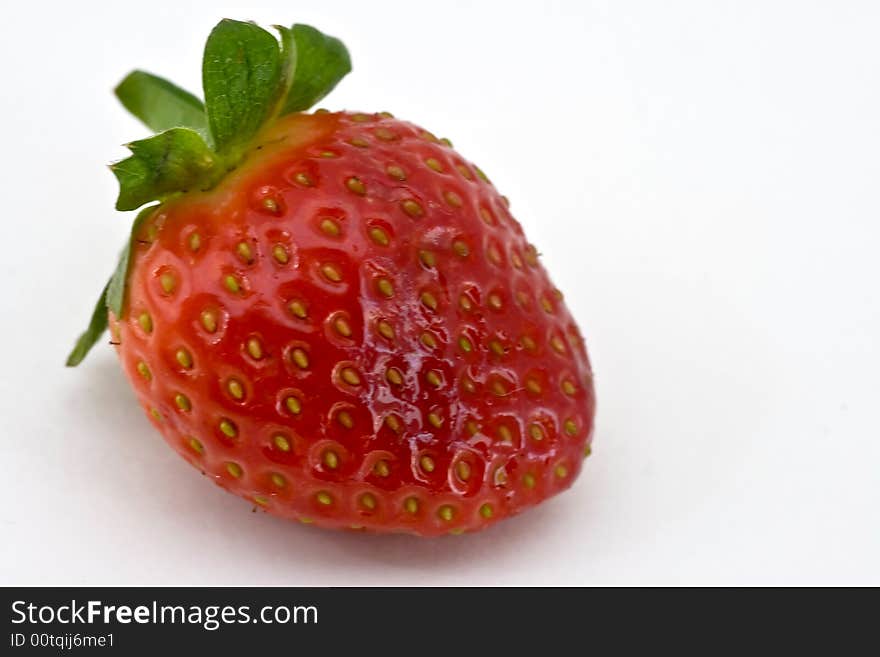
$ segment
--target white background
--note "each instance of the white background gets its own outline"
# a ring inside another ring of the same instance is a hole
[[[301,585],[568,584],[880,584],[880,227],[880,5],[875,2],[740,1],[720,2],[324,2],[254,7],[202,2],[16,2],[0,22],[2,227],[2,378],[0,382],[0,584],[297,584]],[[223,16],[273,23],[309,22],[346,40],[356,69],[324,104],[330,108],[389,110],[452,139],[463,155],[480,163],[506,195],[585,331],[596,371],[599,411],[594,455],[572,491],[482,534],[433,540],[336,534],[275,520],[213,486],[168,449],[141,414],[109,348],[103,345],[76,371],[61,366],[123,244],[131,218],[114,212],[115,181],[103,165],[126,154],[119,145],[146,133],[111,96],[112,86],[133,67],[148,68],[199,92],[200,49],[213,24]]]

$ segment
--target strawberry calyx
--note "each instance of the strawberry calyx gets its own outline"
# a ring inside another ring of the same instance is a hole
[[[240,164],[252,142],[262,130],[280,116],[305,110],[325,96],[351,68],[348,52],[340,41],[306,25],[295,25],[291,28],[276,26],[281,40],[253,23],[225,19],[213,29],[206,43],[202,67],[205,102],[168,81],[143,71],[135,71],[125,78],[116,89],[116,95],[127,109],[158,134],[129,144],[132,156],[110,166],[121,187],[116,206],[118,210],[134,210],[149,202],[197,188],[210,189],[228,172]]]
[[[215,186],[231,171],[240,166],[261,134],[280,116],[307,110],[329,93],[351,69],[349,53],[342,42],[307,25],[275,26],[279,38],[253,23],[224,19],[211,31],[205,46],[202,68],[204,101],[162,78],[143,71],[133,71],[114,90],[123,105],[157,135],[126,144],[132,156],[110,165],[120,187],[115,209],[122,211],[136,210],[151,202],[162,202],[192,190],[207,191]],[[153,205],[141,210],[133,223],[132,236],[121,253],[117,267],[95,305],[89,326],[80,336],[67,361],[68,366],[78,365],[107,328],[107,310],[120,317],[124,309],[131,243],[140,224],[159,206]]]

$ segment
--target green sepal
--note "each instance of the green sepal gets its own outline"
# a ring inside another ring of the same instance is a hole
[[[151,205],[141,210],[136,217],[132,225],[129,239],[121,252],[116,268],[108,284],[106,296],[106,307],[117,317],[121,317],[124,309],[127,278],[130,266],[130,256],[143,223],[154,211],[159,205]]]
[[[279,25],[272,26],[278,31],[280,39],[281,77],[279,81],[279,89],[276,101],[276,106],[273,111],[276,116],[280,115],[286,102],[288,95],[293,83],[297,59],[297,50],[292,29]]]
[[[281,115],[306,110],[325,97],[352,68],[349,54],[345,46],[340,40],[322,33],[313,27],[302,24],[295,24],[290,32],[296,49],[292,82],[281,109]],[[286,38],[282,30],[282,41]]]
[[[205,137],[209,136],[206,114],[204,104],[197,97],[162,78],[140,70],[136,70],[130,73],[115,89],[115,94],[124,107],[153,131],[158,133],[176,127],[185,127],[195,130]]]
[[[281,57],[277,38],[253,23],[224,19],[211,31],[205,46],[202,70],[206,109],[211,132],[217,152],[227,152],[248,142],[268,118],[276,104],[281,76]]]
[[[171,194],[192,189],[208,189],[226,171],[224,166],[198,133],[187,128],[173,128],[152,137],[133,142],[127,146],[133,152],[131,157],[110,166],[118,181],[120,187],[116,210],[134,210],[148,202],[162,199]]]
[[[75,367],[82,361],[106,330],[108,325],[108,318],[106,302],[106,295],[110,284],[109,280],[104,287],[95,305],[88,327],[78,338],[74,347],[68,356],[66,363],[66,367]]]
[[[205,106],[194,96],[163,79],[142,71],[132,72],[116,89],[117,96],[126,107],[151,128],[163,131],[153,137],[128,144],[133,156],[111,166],[119,182],[118,210],[133,210],[149,202],[192,189],[208,190],[243,157],[248,143],[263,125],[278,115],[305,110],[327,94],[351,68],[348,52],[342,42],[306,25],[295,25],[290,29],[278,26],[280,41],[256,24],[225,19],[216,26],[207,40],[203,62],[203,83],[206,101]],[[214,149],[208,144],[212,136]]]
[[[81,362],[100,338],[107,328],[108,324],[108,310],[113,312],[118,319],[122,316],[125,303],[126,284],[129,270],[131,250],[137,240],[137,236],[144,221],[151,215],[158,205],[152,205],[140,211],[134,221],[128,241],[120,254],[116,269],[104,287],[95,305],[88,327],[79,337],[66,362],[67,367],[75,367]]]

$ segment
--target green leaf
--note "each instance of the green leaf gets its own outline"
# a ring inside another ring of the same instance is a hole
[[[109,281],[104,287],[95,305],[88,327],[79,337],[73,349],[68,356],[66,363],[66,367],[75,367],[81,362],[100,338],[107,328],[108,322],[107,309],[105,299],[110,284]]]
[[[351,63],[348,51],[342,42],[336,38],[325,35],[316,29],[307,25],[297,24],[292,27],[292,34],[296,49],[295,66],[292,84],[282,107],[282,114],[306,110],[326,96],[351,69]]]
[[[141,210],[133,222],[129,239],[121,253],[115,270],[106,289],[106,307],[113,312],[116,317],[122,317],[124,308],[131,252],[137,240],[137,236],[144,221],[151,215],[158,205],[152,205]]]
[[[275,106],[281,75],[281,65],[278,41],[271,34],[254,24],[225,19],[216,26],[207,40],[203,61],[203,84],[209,125],[217,151],[226,152],[247,142],[259,129]]]
[[[121,317],[123,312],[131,252],[143,223],[159,205],[153,205],[141,210],[134,221],[128,242],[121,252],[116,269],[104,287],[95,305],[88,327],[79,337],[66,362],[67,367],[75,367],[81,362],[100,338],[108,326],[108,310],[112,311],[116,317]]]
[[[281,44],[281,78],[279,84],[278,95],[274,114],[280,114],[287,99],[288,94],[293,82],[297,59],[297,50],[292,29],[279,25],[274,25],[275,29],[279,32]]]
[[[205,189],[210,187],[223,172],[224,167],[199,134],[187,128],[173,128],[152,137],[133,142],[127,146],[133,152],[131,157],[110,166],[119,183],[120,189],[115,209],[122,210],[133,210],[153,200],[159,200],[173,193],[194,189]]]
[[[154,132],[161,132],[174,127],[187,127],[197,131],[204,136],[208,135],[207,119],[203,103],[197,97],[162,78],[140,70],[136,70],[130,73],[115,89],[115,94],[124,106],[128,110]]]

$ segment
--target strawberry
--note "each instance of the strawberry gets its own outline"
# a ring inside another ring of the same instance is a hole
[[[482,171],[429,132],[385,113],[304,112],[350,70],[348,54],[340,42],[304,25],[281,30],[281,42],[251,23],[222,21],[209,37],[203,70],[206,104],[162,79],[137,71],[116,89],[122,102],[159,135],[129,145],[133,156],[113,166],[120,183],[119,210],[133,210],[155,200],[135,219],[129,244],[68,364],[77,364],[108,325],[123,368],[149,418],[173,448],[216,483],[275,515],[328,527],[430,535],[477,530],[569,488],[590,449],[595,403],[590,364],[579,330],[507,204]]]

